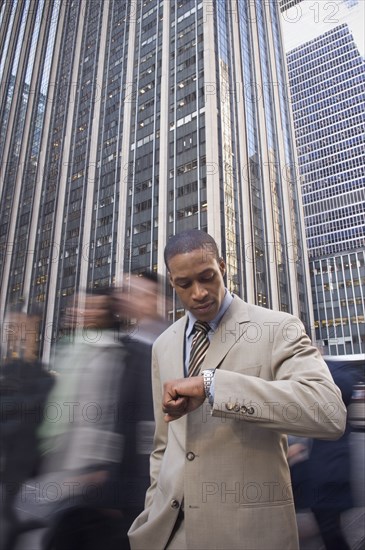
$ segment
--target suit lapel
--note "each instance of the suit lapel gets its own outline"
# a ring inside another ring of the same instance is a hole
[[[172,326],[173,332],[171,341],[172,345],[168,347],[170,356],[169,360],[170,364],[166,364],[169,370],[168,375],[168,379],[181,378],[185,376],[184,371],[184,361],[185,339],[185,330],[188,318],[186,314],[180,319]]]
[[[221,320],[217,329],[214,334],[203,365],[203,369],[210,369],[217,368],[223,360],[229,351],[242,337],[246,331],[250,320],[248,311],[248,307],[245,302],[236,296],[234,296],[233,301]]]

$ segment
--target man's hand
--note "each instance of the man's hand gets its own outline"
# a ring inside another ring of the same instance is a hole
[[[203,380],[203,376],[192,376],[194,377],[185,378],[169,381],[164,384],[164,389],[162,403],[163,411],[165,414],[165,421],[168,422],[177,419],[201,406],[205,399],[205,394]]]
[[[289,466],[293,466],[295,464],[303,461],[307,459],[308,457],[308,449],[306,445],[301,443],[295,443],[291,445],[290,445],[288,449],[287,456]]]

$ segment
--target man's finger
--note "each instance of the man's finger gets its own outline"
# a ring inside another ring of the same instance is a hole
[[[174,415],[168,413],[164,415],[164,421],[166,422],[170,422],[180,418],[185,414],[183,411],[182,413]]]

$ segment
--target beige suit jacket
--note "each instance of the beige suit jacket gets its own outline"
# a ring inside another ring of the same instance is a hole
[[[299,436],[335,439],[341,436],[345,427],[346,410],[339,391],[318,351],[312,346],[301,322],[291,315],[247,304],[235,296],[212,339],[202,368],[215,368],[215,395],[213,409],[206,401],[198,410],[168,424],[164,422],[161,402],[164,381],[184,377],[183,351],[186,316],[176,322],[161,335],[154,345],[152,363],[156,428],[153,452],[151,456],[151,485],[146,496],[145,510],[134,522],[129,532],[132,550],[164,550],[174,526],[180,506],[184,507],[187,548],[193,550],[215,549],[220,550],[286,550],[298,548],[296,520],[287,459],[287,433]]]

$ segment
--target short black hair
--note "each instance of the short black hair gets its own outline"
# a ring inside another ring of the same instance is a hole
[[[208,255],[215,257],[219,261],[220,257],[217,245],[214,239],[207,233],[203,230],[193,229],[191,230],[186,230],[170,237],[166,245],[164,253],[164,258],[167,269],[169,269],[168,263],[175,255],[187,253],[200,249],[204,251]]]

